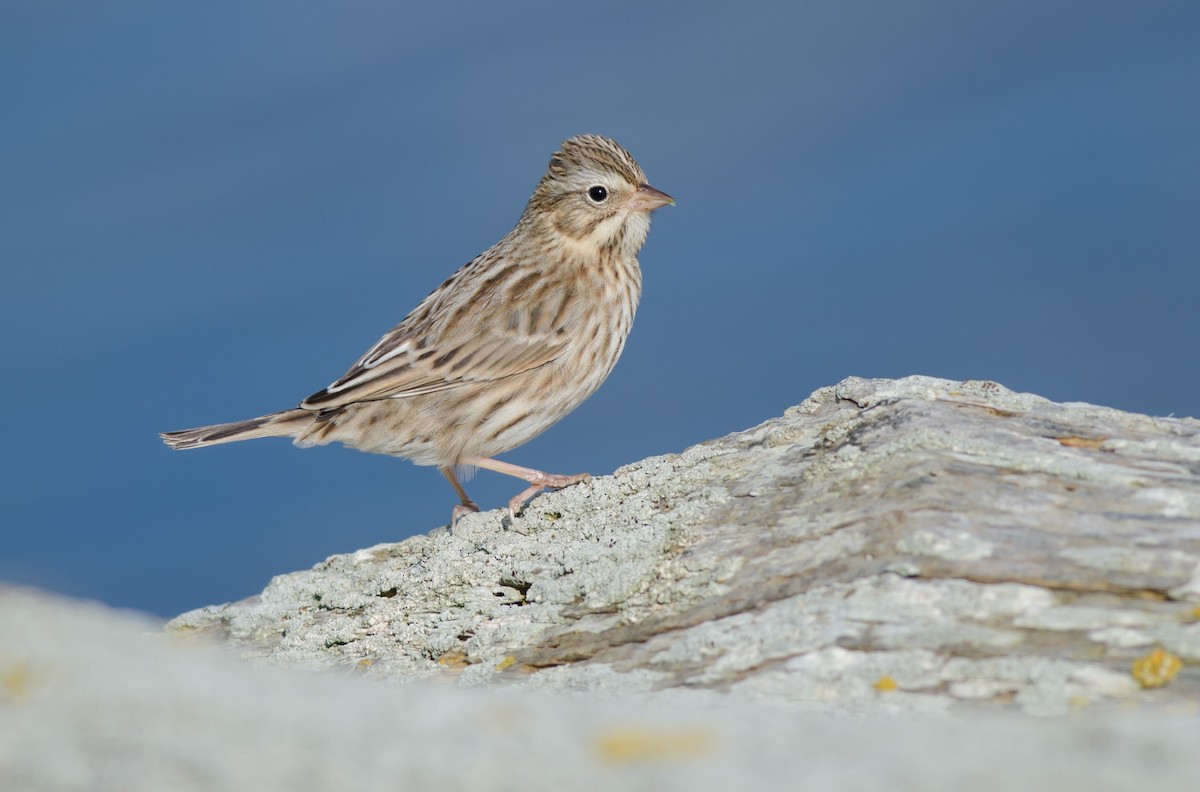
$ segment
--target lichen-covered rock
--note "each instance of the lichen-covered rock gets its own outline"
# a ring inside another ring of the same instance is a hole
[[[165,639],[152,621],[79,601],[0,587],[0,790],[7,792],[227,792],[231,790],[313,790],[483,792],[554,789],[582,792],[640,790],[851,789],[926,792],[1035,792],[1193,789],[1200,774],[1200,724],[1193,715],[1099,707],[1085,718],[1034,719],[978,713],[848,717],[794,710],[788,701],[734,698],[710,692],[665,691],[649,696],[556,695],[496,685],[465,689],[443,684],[380,685],[344,675],[254,668],[210,647]],[[808,654],[819,673],[806,678],[832,691],[851,651],[829,648]],[[907,663],[920,666],[922,652],[915,649]]]
[[[1055,714],[1104,698],[1200,704],[1200,420],[1152,418],[1084,404],[1058,404],[992,384],[912,377],[896,381],[848,379],[753,429],[625,467],[608,476],[535,499],[513,525],[502,511],[468,515],[455,528],[330,559],[311,570],[278,577],[254,600],[193,611],[170,622],[170,632],[218,636],[260,664],[353,668],[366,676],[398,680],[451,676],[462,684],[505,683],[537,688],[618,691],[708,690],[732,700],[762,699],[821,709],[941,709],[964,701]],[[1143,689],[1130,671],[1133,662],[1159,648],[1183,664],[1167,685]]]

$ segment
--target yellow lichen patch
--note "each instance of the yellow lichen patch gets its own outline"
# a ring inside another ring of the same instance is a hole
[[[32,683],[32,675],[27,665],[23,663],[18,663],[0,669],[0,688],[3,692],[5,699],[16,702],[24,700],[29,693]]]
[[[1191,614],[1194,619],[1200,620],[1200,607],[1197,607],[1192,610]]]
[[[889,675],[884,675],[877,680],[874,684],[873,687],[876,691],[882,693],[896,691],[899,687],[895,680]]]
[[[1060,444],[1067,447],[1088,448],[1100,448],[1109,438],[1105,436],[1095,437],[1091,438],[1075,436],[1065,436],[1056,438]]]
[[[454,669],[459,669],[464,668],[470,665],[466,653],[461,651],[449,651],[438,657],[437,660],[438,664],[444,667]]]
[[[1134,661],[1131,668],[1131,673],[1135,680],[1144,688],[1154,688],[1162,686],[1171,681],[1178,673],[1182,665],[1181,659],[1177,656],[1166,651],[1159,647],[1149,654]]]
[[[511,667],[517,662],[515,657],[511,656],[506,656],[495,667],[497,671],[503,671]]]
[[[711,755],[716,749],[716,737],[710,730],[701,728],[648,728],[629,727],[612,729],[597,735],[595,747],[601,761],[613,764],[624,764],[663,761],[680,761]]]

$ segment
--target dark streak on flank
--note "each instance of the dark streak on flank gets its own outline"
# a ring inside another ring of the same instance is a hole
[[[489,413],[493,412],[512,401],[517,397],[519,391],[511,390],[501,396],[493,403],[489,409]]]
[[[527,411],[493,431],[493,436],[499,436],[510,430],[519,424],[525,421],[531,417],[533,413]]]
[[[562,325],[570,308],[574,306],[575,300],[575,292],[573,286],[563,291],[562,298],[557,310],[551,322],[552,325],[558,326]]]

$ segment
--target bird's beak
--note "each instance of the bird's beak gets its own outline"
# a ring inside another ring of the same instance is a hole
[[[631,211],[651,211],[665,205],[675,205],[675,200],[669,195],[646,184],[642,184],[629,199],[626,207]]]

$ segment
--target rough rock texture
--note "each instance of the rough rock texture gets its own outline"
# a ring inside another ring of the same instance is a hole
[[[1195,716],[1146,711],[1054,719],[984,717],[838,717],[705,693],[632,698],[542,694],[520,689],[458,689],[454,686],[416,683],[395,689],[336,674],[301,674],[280,669],[255,669],[204,645],[165,641],[154,623],[93,605],[0,587],[0,790],[7,792],[191,792],[347,790],[362,792],[417,790],[492,792],[788,789],[938,792],[1045,791],[1193,790],[1200,773],[1200,727]]]
[[[1156,419],[1085,405],[1062,405],[981,382],[957,383],[916,377],[898,381],[846,380],[761,426],[536,499],[513,526],[500,511],[468,516],[456,528],[331,559],[312,570],[276,578],[258,599],[183,614],[168,626],[85,603],[0,586],[0,791],[13,790],[583,790],[737,789],[956,790],[1193,790],[1200,771],[1200,421]],[[343,668],[349,673],[307,673],[261,666]]]
[[[193,611],[170,622],[169,632],[218,636],[261,665],[347,667],[369,678],[454,678],[459,684],[505,683],[526,688],[635,692],[703,689],[722,699],[831,710],[940,710],[963,702],[1040,714],[1062,713],[1098,700],[1119,699],[1196,709],[1200,689],[1200,421],[1146,417],[1084,404],[1058,404],[992,384],[912,377],[897,381],[848,379],[753,429],[622,468],[611,476],[536,498],[513,526],[500,510],[464,517],[456,528],[329,559],[312,570],[278,577],[254,600]],[[1163,687],[1142,690],[1130,666],[1156,649],[1158,667],[1182,662],[1182,670]]]

